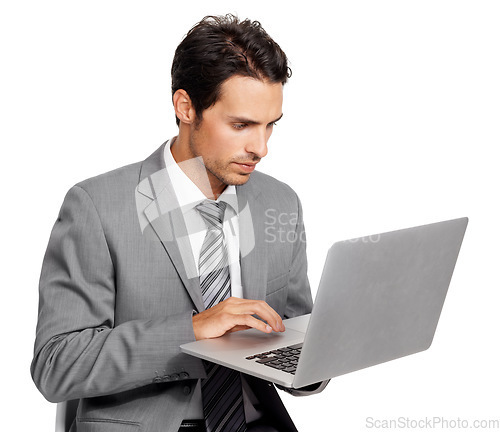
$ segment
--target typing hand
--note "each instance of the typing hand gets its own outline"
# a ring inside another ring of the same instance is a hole
[[[200,313],[193,316],[193,327],[196,340],[219,337],[227,333],[250,328],[254,328],[266,333],[273,331],[280,332],[286,331],[281,318],[265,301],[244,299],[231,297]],[[268,323],[267,324],[253,317],[252,315],[257,315]]]

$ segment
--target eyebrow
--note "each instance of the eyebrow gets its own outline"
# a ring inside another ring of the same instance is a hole
[[[239,123],[245,123],[253,125],[257,125],[261,123],[244,117],[232,116],[228,116],[228,118],[232,121]],[[279,117],[274,120],[273,120],[267,124],[269,124],[274,123],[278,121],[283,117],[283,112]]]

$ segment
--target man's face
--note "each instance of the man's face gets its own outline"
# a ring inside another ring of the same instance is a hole
[[[283,87],[281,83],[269,83],[247,77],[233,76],[224,82],[221,87],[221,97],[213,106],[203,112],[201,123],[196,126],[191,124],[191,130],[189,146],[193,157],[202,157],[213,191],[219,189],[221,193],[226,185],[240,185],[246,183],[255,166],[267,153],[267,143],[273,129],[274,124],[282,115]]]

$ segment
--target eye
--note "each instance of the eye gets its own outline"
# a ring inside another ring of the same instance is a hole
[[[236,124],[232,124],[232,126],[234,129],[241,130],[245,129],[248,125],[244,123],[234,123]]]
[[[277,125],[277,122],[272,122],[267,125],[269,127],[273,127]]]

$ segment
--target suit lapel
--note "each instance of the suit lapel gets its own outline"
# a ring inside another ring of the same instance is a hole
[[[163,153],[168,140],[142,163],[139,181],[136,191],[136,199],[137,209],[142,230],[148,225],[152,227],[177,271],[198,312],[205,309],[202,297],[198,278],[183,216],[165,166]],[[259,200],[260,191],[254,189],[251,179],[245,184],[237,187],[238,210],[239,216],[240,252],[241,278],[244,298],[252,299],[265,300],[267,280],[267,250],[265,240],[265,209]]]
[[[199,312],[205,309],[202,297],[197,273],[187,232],[182,213],[179,207],[176,196],[169,178],[163,155],[165,143],[143,162],[140,175],[139,183],[136,190],[136,203],[142,230],[149,224],[162,244],[165,251],[172,262],[195,306]]]
[[[241,276],[244,298],[250,299],[265,300],[266,295],[267,277],[267,250],[265,240],[265,209],[259,199],[260,191],[254,189],[251,179],[246,184],[237,187],[237,194],[239,210],[240,257],[241,272]]]

